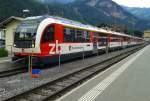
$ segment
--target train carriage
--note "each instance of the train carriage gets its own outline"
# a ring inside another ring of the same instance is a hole
[[[17,28],[15,33],[14,42],[14,46],[13,51],[15,56],[18,57],[24,57],[30,55],[32,55],[38,58],[35,60],[41,61],[45,63],[57,62],[58,54],[59,56],[60,54],[63,59],[63,60],[67,60],[71,58],[78,57],[85,53],[85,55],[93,54],[97,53],[97,51],[105,50],[108,48],[113,48],[139,44],[138,41],[143,39],[115,32],[109,31],[89,25],[87,25],[74,21],[63,18],[51,16],[38,16],[36,17],[29,17],[24,20]],[[131,38],[133,42],[131,45]]]

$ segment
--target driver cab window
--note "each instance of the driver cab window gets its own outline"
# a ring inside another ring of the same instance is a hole
[[[44,34],[43,37],[42,42],[54,42],[54,26],[50,26],[48,27],[47,27],[45,31],[44,30]]]

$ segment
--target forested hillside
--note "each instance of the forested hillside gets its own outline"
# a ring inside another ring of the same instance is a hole
[[[40,3],[36,1],[38,0],[0,0],[0,21],[1,21],[11,16],[23,16],[23,14],[22,10],[25,9],[29,9],[30,11],[30,15],[38,15],[46,13],[46,8]]]
[[[2,21],[7,18],[11,16],[18,16],[23,17],[24,13],[21,11],[24,9],[29,9],[30,11],[31,12],[27,15],[29,16],[42,15],[46,14],[60,16],[67,18],[94,25],[99,25],[102,23],[110,24],[125,25],[129,27],[127,28],[134,29],[138,29],[142,30],[150,28],[150,22],[142,20],[134,16],[126,11],[120,6],[114,2],[110,0],[77,0],[74,2],[65,4],[53,2],[45,3],[39,2],[39,0],[0,0],[0,21]]]
[[[148,20],[150,21],[150,8],[144,8],[132,7],[128,7],[122,6],[123,8],[132,14],[136,16],[141,19]]]

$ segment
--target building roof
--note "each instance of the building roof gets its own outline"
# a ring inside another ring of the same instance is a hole
[[[12,21],[15,20],[21,21],[25,19],[24,18],[12,16],[2,22],[0,24],[0,28],[4,27],[5,26]]]
[[[150,33],[150,30],[146,30],[143,32],[147,32]]]

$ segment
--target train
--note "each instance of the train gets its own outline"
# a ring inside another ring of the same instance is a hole
[[[139,45],[143,43],[143,39],[138,37],[133,36],[122,33],[107,30],[90,25],[87,24],[83,24],[79,22],[60,17],[56,16],[34,16],[32,17],[28,17],[20,23],[16,29],[14,36],[13,51],[15,59],[29,56],[33,56],[35,60],[33,61],[41,62],[47,64],[54,62],[58,62],[58,57],[61,57],[62,62],[63,61],[78,57],[81,57],[84,52],[85,57],[87,55],[95,54],[98,52],[107,50],[111,50],[117,48],[122,48],[131,47]]]

